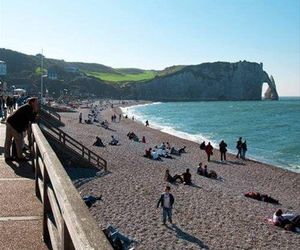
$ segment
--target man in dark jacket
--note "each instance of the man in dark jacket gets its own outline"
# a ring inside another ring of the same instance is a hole
[[[23,133],[28,127],[30,122],[34,122],[36,114],[38,110],[38,99],[33,97],[33,98],[28,99],[28,103],[22,106],[17,110],[13,114],[7,118],[6,124],[6,128],[5,151],[5,160],[12,160],[10,152],[13,137],[16,145],[16,151],[18,160],[23,161],[21,160],[26,160],[22,153],[23,137]]]
[[[227,144],[223,141],[225,140],[222,140],[219,145],[219,147],[221,158],[222,163],[224,158],[225,162],[226,160]]]
[[[166,186],[165,191],[165,192],[161,194],[160,198],[157,204],[157,208],[159,208],[160,203],[161,204],[162,210],[162,219],[163,225],[165,225],[167,217],[168,217],[169,222],[172,223],[172,207],[174,203],[174,197],[170,192],[170,186]]]
[[[239,141],[238,139],[236,147],[238,151],[238,152],[236,156],[236,158],[237,158],[241,157],[241,153],[242,147],[241,148],[242,144],[242,137],[239,137]]]

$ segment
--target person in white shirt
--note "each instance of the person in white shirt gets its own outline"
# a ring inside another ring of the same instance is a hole
[[[159,158],[159,156],[156,150],[152,150],[151,153],[152,159],[154,160],[158,160]]]
[[[288,224],[288,228],[292,231],[297,231],[300,227],[300,216],[290,213],[285,213],[284,215],[281,209],[278,209],[273,215],[273,221],[274,225],[286,228],[287,229],[286,227]],[[296,229],[297,227],[297,230]]]

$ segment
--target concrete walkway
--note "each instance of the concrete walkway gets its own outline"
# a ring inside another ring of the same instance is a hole
[[[48,249],[42,239],[42,204],[35,195],[34,176],[30,163],[5,162],[4,155],[5,125],[0,123],[0,249],[19,249]]]

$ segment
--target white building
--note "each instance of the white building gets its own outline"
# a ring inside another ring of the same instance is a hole
[[[0,76],[6,75],[7,71],[6,63],[4,61],[0,61]]]

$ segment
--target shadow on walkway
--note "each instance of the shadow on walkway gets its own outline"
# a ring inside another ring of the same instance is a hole
[[[29,162],[25,162],[19,163],[12,161],[6,161],[7,165],[11,167],[14,170],[15,174],[21,177],[32,179],[35,179],[35,173],[33,171],[32,166]]]
[[[180,228],[173,224],[172,226],[166,225],[167,228],[175,232],[177,237],[181,239],[192,243],[195,244],[201,248],[205,249],[209,249],[209,247],[204,244],[204,242],[194,236],[191,235],[186,232],[182,231]]]
[[[4,147],[0,146],[0,155],[4,155]]]

